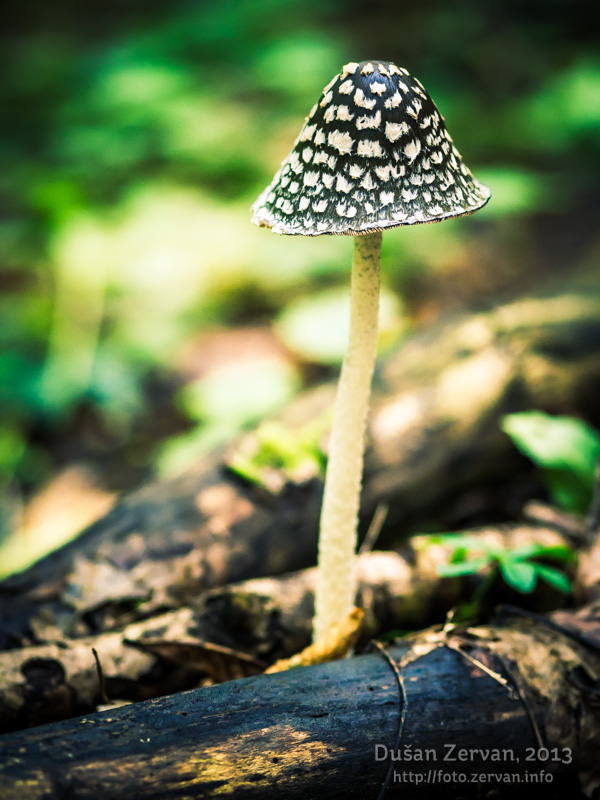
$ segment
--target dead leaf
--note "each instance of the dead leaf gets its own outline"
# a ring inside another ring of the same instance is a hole
[[[219,683],[259,674],[265,669],[265,663],[242,652],[209,642],[191,641],[175,641],[142,639],[137,641],[126,639],[125,644],[135,647],[143,651],[182,667],[195,669],[208,675],[214,683]]]

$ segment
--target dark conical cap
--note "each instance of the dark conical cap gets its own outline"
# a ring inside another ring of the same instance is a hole
[[[474,179],[452,142],[437,108],[419,81],[392,63],[374,61],[348,64],[325,88],[321,97],[308,116],[294,147],[269,185],[253,206],[253,222],[279,233],[309,235],[333,234],[354,235],[404,225],[432,222],[472,213],[482,207],[490,197],[489,189]]]

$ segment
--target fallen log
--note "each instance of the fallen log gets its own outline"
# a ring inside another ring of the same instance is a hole
[[[411,531],[455,522],[466,497],[489,487],[521,477],[525,462],[498,427],[502,414],[530,408],[579,415],[600,426],[600,327],[598,295],[592,292],[519,301],[492,311],[442,325],[411,340],[383,364],[376,377],[367,454],[361,516],[364,528],[381,502],[390,508],[380,541],[385,547],[397,543]],[[228,467],[232,452],[218,451],[178,478],[149,485],[123,498],[110,513],[87,529],[79,538],[21,574],[0,583],[0,650],[46,641],[49,627],[67,637],[83,636],[109,630],[192,602],[204,590],[230,582],[300,569],[314,563],[322,484],[318,474],[297,484],[283,475],[277,492],[242,479]],[[305,394],[282,417],[292,429],[326,409],[334,394],[331,386]]]
[[[59,631],[57,642],[0,652],[0,733],[93,712],[100,703],[143,700],[195,687],[208,675],[216,682],[254,673],[229,669],[220,659],[215,668],[206,649],[216,644],[267,665],[303,650],[310,643],[317,569],[313,568],[270,578],[260,578],[228,585],[205,593],[191,606],[133,623],[121,629],[80,638],[61,638]],[[432,543],[425,537],[415,537],[398,552],[365,553],[358,559],[359,603],[365,612],[361,636],[362,642],[391,630],[417,630],[442,620],[452,607],[470,599],[476,586],[487,579],[491,566],[476,576],[442,578],[437,569],[448,562],[449,547]],[[546,527],[527,525],[508,525],[501,529],[484,529],[471,532],[482,543],[513,549],[536,543],[550,548],[565,545],[565,535]],[[539,582],[536,592],[526,598],[529,608],[542,609],[556,607],[566,599],[558,592]],[[498,580],[490,598],[497,595],[503,583]],[[94,650],[103,676],[100,681]],[[504,599],[516,599],[508,593]]]
[[[600,615],[591,610],[585,637],[520,616],[503,618],[490,626],[428,630],[390,648],[389,659],[379,652],[317,666],[239,680],[0,737],[0,784],[3,800],[61,800],[65,798],[194,798],[227,797],[263,800],[285,794],[286,798],[378,798],[384,781],[389,780],[386,798],[440,797],[459,792],[461,797],[480,797],[493,789],[495,797],[531,796],[533,784],[541,785],[546,799],[594,792],[599,782],[600,711],[596,688],[600,667],[599,650],[591,645],[590,625],[598,635]]]

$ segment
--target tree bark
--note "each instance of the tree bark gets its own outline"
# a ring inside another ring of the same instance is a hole
[[[0,783],[3,800],[55,800],[87,798],[192,798],[227,797],[263,800],[285,794],[286,798],[377,798],[391,763],[391,778],[386,797],[414,798],[444,796],[479,797],[494,789],[496,797],[531,796],[534,779],[546,797],[579,796],[580,788],[590,795],[599,783],[600,710],[597,701],[600,664],[599,650],[541,621],[506,616],[489,626],[426,631],[391,648],[390,655],[400,667],[403,689],[389,662],[380,653],[223,684],[0,737]],[[589,609],[587,635],[600,632],[600,619],[597,610]]]
[[[467,508],[487,505],[476,494],[504,484],[523,474],[525,462],[498,426],[502,414],[532,408],[579,415],[600,426],[600,324],[598,295],[592,292],[519,301],[490,312],[451,322],[413,339],[385,361],[376,375],[361,510],[363,528],[382,501],[390,508],[380,541],[382,547],[396,544],[411,530],[456,523]],[[232,451],[217,451],[181,477],[152,484],[123,498],[111,512],[87,529],[79,538],[21,574],[0,583],[0,650],[43,642],[49,629],[69,638],[109,630],[192,602],[202,592],[225,583],[300,569],[314,563],[322,485],[318,474],[296,484],[282,475],[278,492],[242,480],[228,468]],[[333,386],[306,393],[282,417],[292,429],[326,409],[333,398]],[[233,451],[245,446],[248,439],[233,445]]]

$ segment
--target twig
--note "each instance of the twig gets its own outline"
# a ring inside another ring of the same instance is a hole
[[[496,653],[508,675],[510,676],[511,680],[525,710],[531,725],[539,748],[544,748],[545,744],[527,696],[521,685],[516,673],[515,673],[502,655]]]
[[[406,718],[408,706],[407,698],[403,679],[397,663],[391,657],[383,645],[376,640],[372,640],[371,644],[376,647],[381,654],[391,667],[397,680],[400,694],[401,709],[399,722],[394,747],[394,751],[398,750]],[[394,761],[390,760],[386,777],[382,785],[378,796],[378,800],[383,800],[390,782],[393,770]]]
[[[539,748],[545,747],[544,742],[530,704],[525,692],[522,687],[516,673],[512,670],[506,659],[492,648],[487,645],[484,640],[479,642],[479,646],[483,647],[497,657],[511,680],[509,681],[497,672],[489,668],[479,660],[475,658],[466,652],[456,642],[452,642],[446,635],[445,645],[450,649],[459,654],[492,678],[506,689],[510,694],[514,696],[513,689],[517,694],[525,710],[531,725]]]
[[[499,673],[489,668],[485,664],[468,653],[458,644],[447,639],[445,643],[447,647],[460,655],[482,671],[488,675],[510,692],[511,692],[511,687],[509,682]]]
[[[106,687],[105,680],[100,660],[96,649],[92,647],[92,651],[96,664],[96,668],[98,676],[100,693],[102,704],[109,704],[110,701],[106,693]]]
[[[383,503],[378,505],[363,541],[358,551],[359,555],[371,551],[380,533],[388,513],[389,509],[388,505]]]

